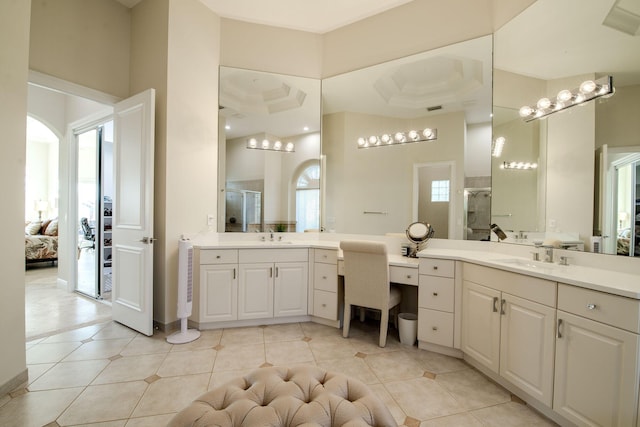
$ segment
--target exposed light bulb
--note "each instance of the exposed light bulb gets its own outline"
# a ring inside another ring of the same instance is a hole
[[[559,92],[557,96],[557,100],[561,102],[566,102],[572,99],[573,97],[573,93],[569,90],[564,89]]]
[[[418,138],[418,132],[414,130],[410,130],[408,134],[410,140],[416,141]]]
[[[277,140],[279,141],[275,141],[273,147],[274,150],[280,150],[282,148],[282,144],[281,141]]]
[[[377,136],[371,135],[368,139],[369,144],[376,144],[376,143],[378,140]]]
[[[265,138],[262,142],[262,148],[264,149],[268,149],[270,144],[268,140],[266,139]]]
[[[365,145],[366,143],[366,142],[365,138],[361,137],[359,137],[357,141],[359,147],[360,145],[361,147]]]
[[[392,139],[390,135],[388,134],[383,134],[380,139],[381,139],[382,142],[386,144],[392,143]]]
[[[597,86],[595,82],[591,80],[586,80],[588,81],[585,81],[581,84],[579,89],[583,94],[587,94],[591,93],[596,90]]]
[[[294,147],[294,144],[291,142],[290,142],[286,144],[285,150],[289,152],[293,151]]]
[[[405,140],[405,135],[401,132],[397,132],[394,137],[397,142],[404,142]]]
[[[528,117],[532,115],[535,111],[532,107],[528,106],[522,106],[519,111],[519,115],[522,117]]]
[[[252,148],[256,148],[257,144],[257,140],[255,138],[251,138],[249,141],[249,147]]]
[[[551,101],[548,99],[550,98],[540,98],[542,99],[538,100],[537,105],[538,109],[546,109],[550,107],[551,105]]]
[[[425,138],[428,139],[432,138],[434,135],[434,134],[433,130],[429,128],[425,128],[422,133]]]

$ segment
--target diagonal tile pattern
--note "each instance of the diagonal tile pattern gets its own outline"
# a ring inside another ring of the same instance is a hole
[[[174,414],[202,393],[262,366],[312,364],[327,370],[340,372],[363,381],[381,398],[400,426],[551,426],[556,425],[513,398],[510,394],[461,360],[402,345],[391,331],[385,349],[377,348],[378,330],[367,323],[353,322],[350,339],[341,338],[341,330],[313,323],[303,323],[206,331],[194,342],[181,345],[168,345],[162,332],[148,338],[111,321],[36,339],[27,343],[27,356],[30,379],[28,385],[0,398],[0,425],[5,426],[148,426],[165,425]]]

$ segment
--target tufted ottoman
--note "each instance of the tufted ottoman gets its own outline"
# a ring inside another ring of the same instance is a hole
[[[379,398],[365,385],[359,381],[341,374],[328,372],[313,366],[301,366],[292,368],[274,367],[258,369],[241,378],[233,380],[202,395],[181,411],[170,421],[169,426],[208,426],[231,427],[242,426],[251,427],[255,426],[274,427],[304,426],[308,427],[317,426],[329,427],[336,426],[354,427],[361,426],[398,426],[389,411]]]

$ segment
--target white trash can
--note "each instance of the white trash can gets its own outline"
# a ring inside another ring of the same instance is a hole
[[[413,313],[400,313],[398,316],[398,321],[399,335],[401,344],[406,345],[412,346],[415,344],[417,337],[417,315]]]

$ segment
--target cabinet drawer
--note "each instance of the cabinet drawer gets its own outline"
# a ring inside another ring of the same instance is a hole
[[[326,291],[333,292],[337,292],[337,286],[338,278],[336,265],[318,263],[314,263],[314,288]]]
[[[448,312],[453,312],[454,306],[454,279],[422,275],[420,278],[420,282],[418,298],[418,303],[419,307]]]
[[[315,249],[314,261],[317,262],[331,264],[337,264],[338,250],[322,249]]]
[[[338,304],[337,297],[337,293],[324,291],[320,290],[314,290],[314,306],[313,315],[319,317],[331,320],[337,320],[338,316],[337,309]]]
[[[640,333],[640,301],[633,299],[582,288],[564,284],[559,284],[558,289],[558,309],[600,322],[636,333]]]
[[[419,308],[418,319],[418,340],[449,347],[453,347],[454,318],[452,313],[448,313],[421,308]]]
[[[389,268],[390,282],[418,286],[418,276],[419,276],[417,268],[404,267],[396,266],[390,266]]]
[[[443,277],[449,277],[453,278],[455,269],[455,261],[451,260],[431,259],[425,258],[421,258],[419,268],[421,274]]]
[[[238,263],[238,251],[233,249],[200,249],[200,264],[233,264]]]
[[[285,262],[308,262],[308,249],[293,249],[271,248],[267,248],[263,249],[239,249],[239,263],[252,263]]]

